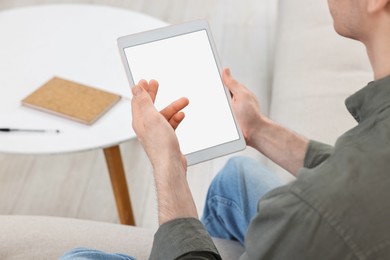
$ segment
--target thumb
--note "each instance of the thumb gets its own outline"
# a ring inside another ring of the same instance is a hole
[[[223,81],[226,86],[233,95],[239,90],[240,86],[240,84],[235,80],[231,74],[230,69],[226,68],[223,70],[222,77]]]

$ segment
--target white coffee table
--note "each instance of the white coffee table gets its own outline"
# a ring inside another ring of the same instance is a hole
[[[0,152],[19,154],[50,154],[74,152],[100,148],[104,150],[121,223],[135,225],[119,147],[120,143],[135,137],[131,124],[130,89],[117,51],[116,39],[121,36],[166,25],[164,22],[138,13],[111,7],[91,5],[68,5],[60,4],[13,9],[0,12],[0,128],[5,127],[35,129],[60,129],[60,134],[14,132],[10,133],[0,133]],[[53,76],[57,76],[110,91],[122,95],[124,98],[92,126],[88,126],[21,106],[20,102],[23,98],[48,80]]]

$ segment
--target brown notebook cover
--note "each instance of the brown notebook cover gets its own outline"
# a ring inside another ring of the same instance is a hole
[[[54,77],[46,83],[24,99],[22,101],[23,105],[51,113],[90,125],[94,123],[99,118],[122,98],[118,95],[104,91],[91,87],[67,80],[56,77]]]

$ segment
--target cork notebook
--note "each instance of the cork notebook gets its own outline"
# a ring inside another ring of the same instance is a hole
[[[122,98],[118,95],[60,78],[54,77],[46,83],[24,99],[22,101],[23,105],[51,113],[90,125],[94,123],[99,118]]]

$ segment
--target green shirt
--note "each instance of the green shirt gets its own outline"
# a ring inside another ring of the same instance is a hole
[[[372,82],[346,100],[346,106],[357,121],[358,125],[339,137],[334,148],[311,140],[305,159],[305,164],[295,181],[272,191],[259,201],[258,213],[249,226],[245,244],[245,252],[241,259],[379,259],[390,259],[390,84],[390,76],[381,80]],[[211,240],[198,220],[192,219],[178,219],[162,225],[156,234],[152,252],[151,259],[219,259],[220,257]]]

